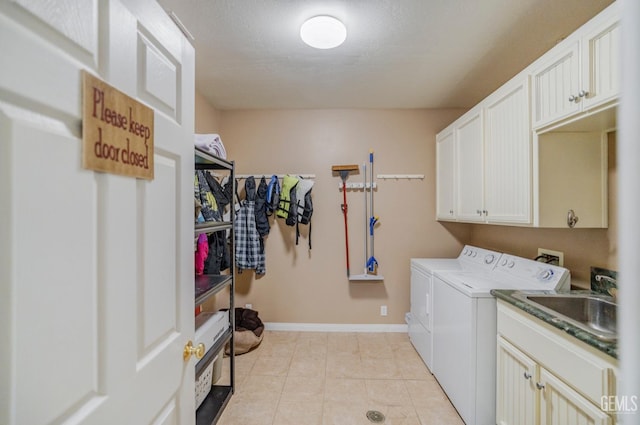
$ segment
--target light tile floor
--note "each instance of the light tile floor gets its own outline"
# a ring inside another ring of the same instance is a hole
[[[375,409],[385,414],[385,425],[463,425],[462,421],[435,379],[428,370],[412,346],[406,333],[334,333],[267,331],[258,349],[236,357],[236,391],[219,420],[218,425],[370,425],[365,412]],[[228,377],[229,358],[225,358],[221,378]]]

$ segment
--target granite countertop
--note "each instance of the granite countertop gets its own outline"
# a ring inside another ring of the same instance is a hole
[[[524,311],[566,333],[618,360],[618,346],[617,341],[606,341],[600,340],[589,333],[555,316],[537,308],[533,305],[525,302],[512,296],[513,293],[518,291],[510,290],[499,290],[495,289],[490,292],[497,298],[504,301]],[[583,290],[571,291],[571,293],[575,293],[598,294],[595,291]]]

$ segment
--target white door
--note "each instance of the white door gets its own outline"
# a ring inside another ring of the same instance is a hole
[[[3,58],[0,70],[0,423],[10,425],[70,424],[194,424],[194,359],[183,363],[181,350],[193,334],[192,208],[194,64],[194,51],[156,2],[149,0],[109,1],[63,0],[1,0],[0,5],[0,49]],[[82,169],[81,74],[84,69],[154,109],[155,157],[155,180],[147,181]]]

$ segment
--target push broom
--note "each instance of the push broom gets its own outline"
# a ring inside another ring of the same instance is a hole
[[[359,169],[358,165],[333,165],[332,168],[332,172],[336,172],[340,175],[342,182],[343,199],[343,203],[341,206],[343,214],[344,220],[345,236],[346,258],[346,267],[347,277],[350,278],[349,250],[348,233],[348,208],[346,192],[346,181],[350,172],[357,172]]]

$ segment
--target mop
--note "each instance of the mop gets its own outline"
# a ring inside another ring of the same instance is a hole
[[[363,164],[364,184],[364,243],[364,274],[351,276],[349,280],[354,281],[381,281],[385,279],[377,273],[378,262],[373,255],[373,229],[379,218],[373,216],[373,191],[374,187],[373,178],[373,150],[370,153],[370,170],[371,174],[369,184],[367,181],[367,172],[366,163]],[[371,217],[369,217],[368,210],[367,187],[370,191],[370,201]],[[371,236],[371,257],[367,258],[369,255],[368,240]]]
[[[346,257],[346,269],[347,277],[350,278],[349,250],[348,233],[348,209],[346,193],[346,181],[350,172],[359,170],[359,167],[356,165],[335,165],[331,167],[333,172],[338,172],[342,180],[343,202],[341,206],[344,218],[345,237]]]
[[[372,279],[372,276],[367,273],[367,256],[369,255],[368,248],[368,214],[367,207],[368,209],[367,188],[367,174],[366,163],[363,163],[363,175],[364,181],[363,185],[364,191],[364,227],[365,225],[364,234],[364,273],[350,276],[349,281],[375,280],[379,280],[376,278]]]
[[[367,273],[371,275],[377,275],[378,262],[374,255],[374,228],[380,218],[374,215],[374,198],[373,165],[373,150],[371,150],[369,154],[370,170],[370,183],[371,187],[370,198],[370,213],[371,215],[369,219],[369,236],[371,240],[370,246],[371,248],[371,255],[366,264]],[[383,277],[379,277],[381,281]]]

